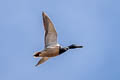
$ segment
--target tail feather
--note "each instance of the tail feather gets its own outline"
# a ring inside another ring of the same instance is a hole
[[[42,57],[39,61],[35,66],[37,66],[43,63],[49,59],[51,57]]]
[[[36,54],[35,52],[33,56],[36,58],[41,56],[38,55],[42,53],[40,52],[36,52]]]

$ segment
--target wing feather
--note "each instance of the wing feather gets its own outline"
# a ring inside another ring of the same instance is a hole
[[[37,66],[43,63],[49,59],[51,57],[42,57],[39,61],[35,66]]]
[[[43,12],[42,14],[43,18],[43,22],[45,31],[45,39],[44,37],[45,44],[45,48],[52,45],[56,45],[57,43],[57,33],[52,22],[48,16]]]

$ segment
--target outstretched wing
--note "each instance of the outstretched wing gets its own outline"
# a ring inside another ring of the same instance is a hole
[[[43,18],[43,22],[45,31],[45,39],[44,37],[45,44],[45,48],[49,47],[47,46],[57,45],[57,33],[52,22],[48,16],[43,12],[42,14]]]
[[[49,59],[51,57],[42,57],[39,61],[35,66],[37,66],[43,63]]]

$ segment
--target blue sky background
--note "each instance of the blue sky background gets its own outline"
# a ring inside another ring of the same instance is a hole
[[[120,22],[120,0],[58,0],[4,0],[0,0],[0,80],[119,80],[120,78]],[[44,10],[49,16],[53,22],[58,33],[58,39],[59,43],[63,46],[67,46],[73,43],[83,45],[84,47],[83,49],[79,49],[73,50],[68,51],[64,54],[51,59],[46,62],[38,67],[35,66],[39,59],[34,59],[32,55],[36,51],[41,51],[44,47],[44,31],[42,22],[42,18],[41,14]]]

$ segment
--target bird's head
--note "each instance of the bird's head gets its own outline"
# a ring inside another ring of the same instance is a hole
[[[83,46],[79,46],[75,44],[73,44],[69,46],[68,45],[69,49],[79,48],[83,48]]]

